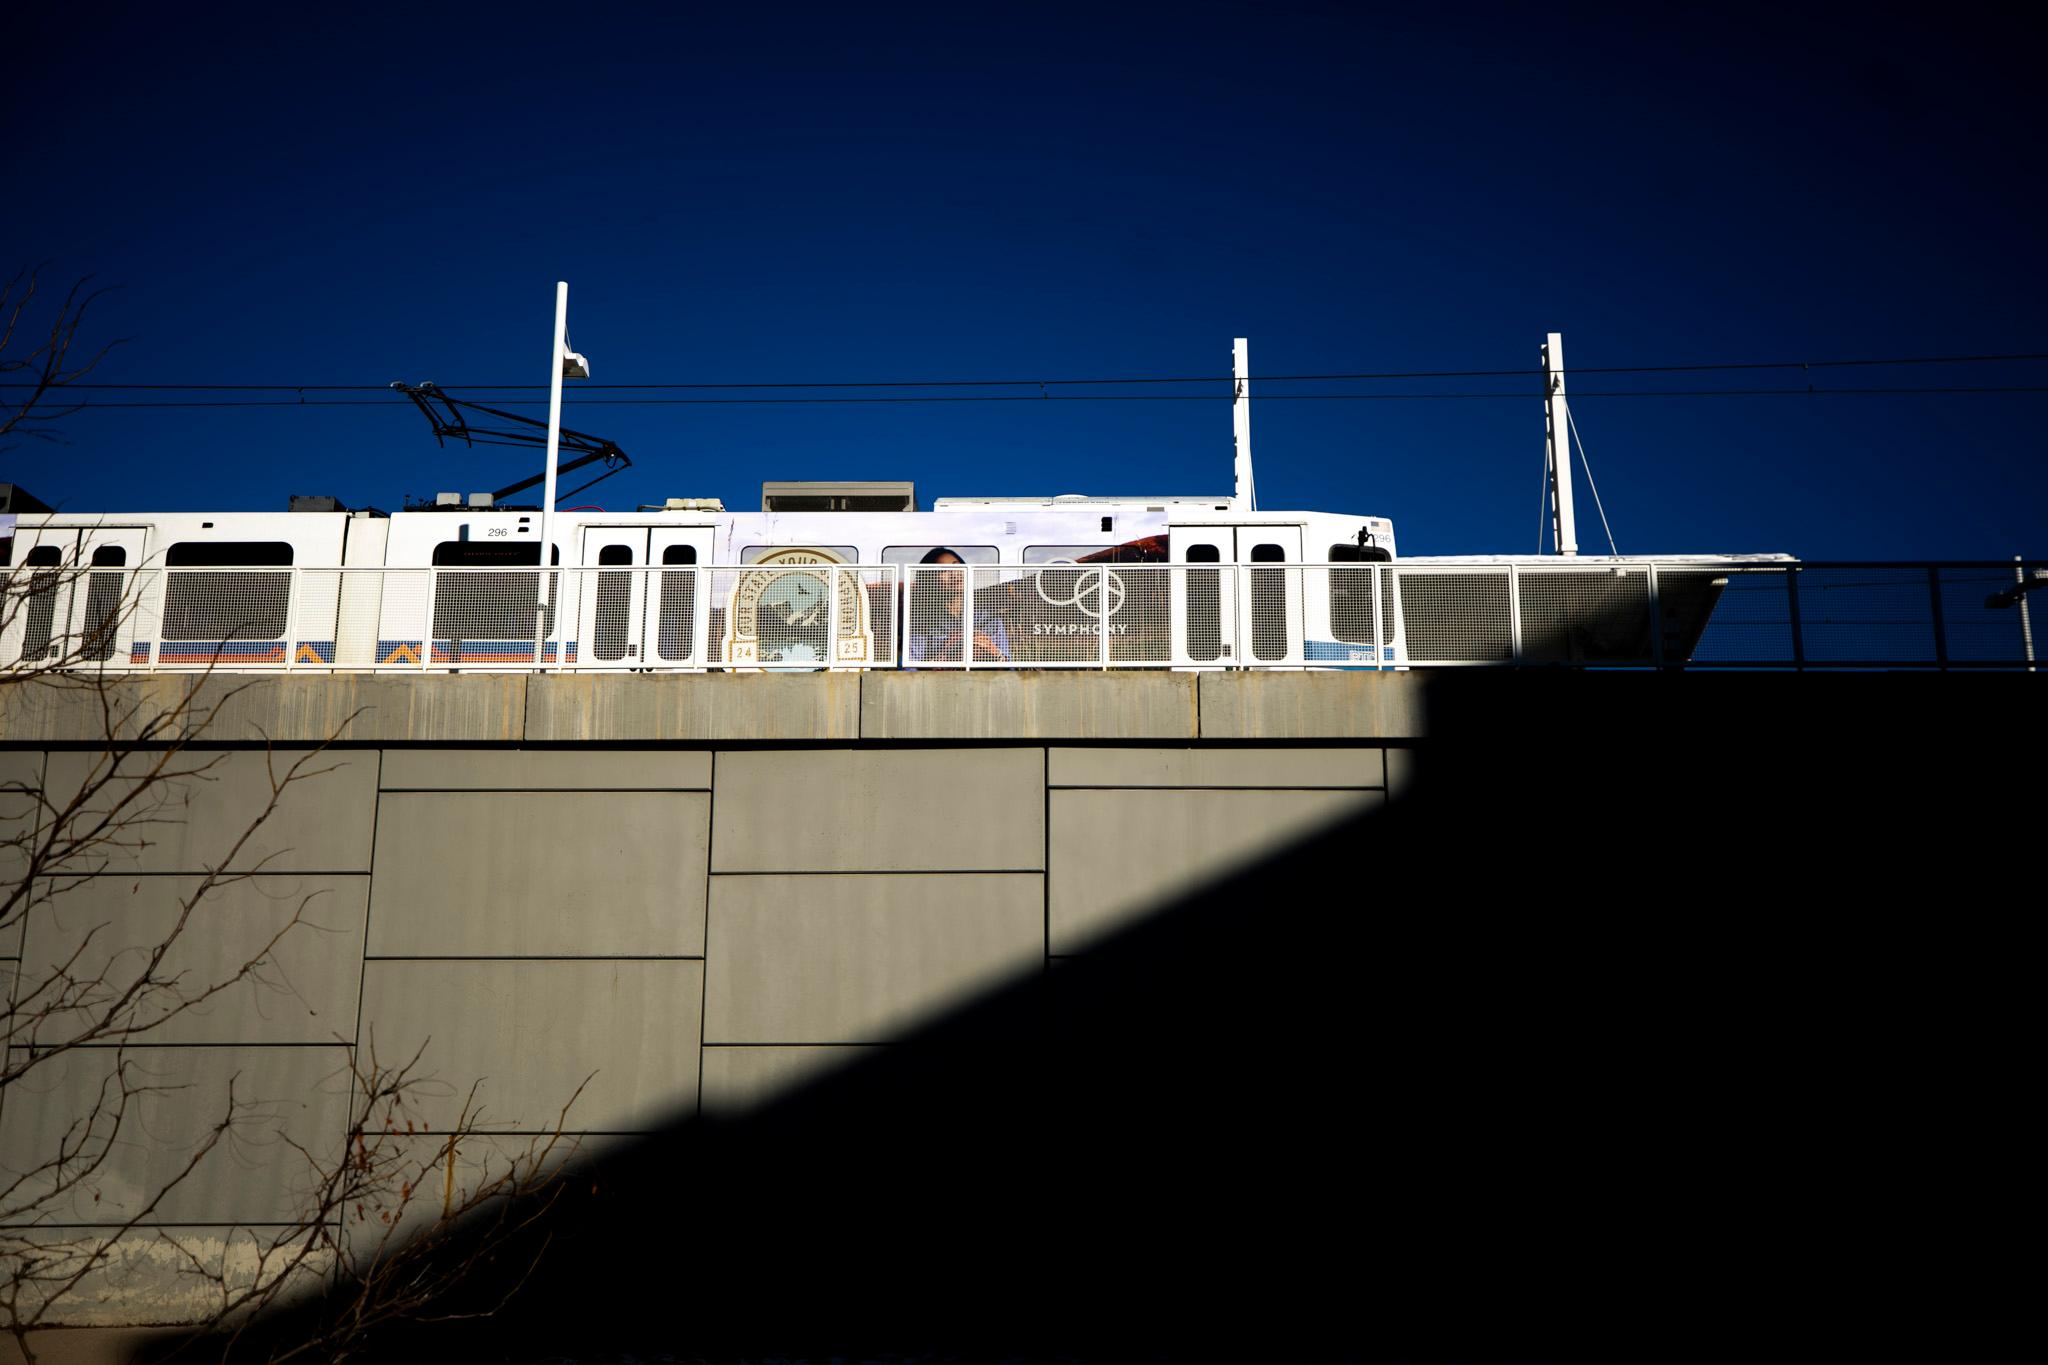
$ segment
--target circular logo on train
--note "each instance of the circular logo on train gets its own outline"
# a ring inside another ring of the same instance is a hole
[[[868,602],[857,571],[833,568],[846,562],[837,552],[819,547],[790,547],[771,550],[739,574],[727,602],[724,658],[733,665],[864,663],[872,660],[874,641]],[[834,610],[835,578],[838,604]]]

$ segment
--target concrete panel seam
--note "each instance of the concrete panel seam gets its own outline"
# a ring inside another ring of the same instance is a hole
[[[1380,791],[1385,789],[1383,783],[1356,782],[1352,783],[1311,785],[1295,784],[1173,784],[1140,785],[1124,783],[1072,783],[1050,784],[1050,791],[1120,791],[1143,792],[1198,791],[1260,792],[1293,791],[1313,792],[1328,791]]]
[[[128,1039],[109,1043],[81,1043],[65,1045],[68,1052],[170,1050],[179,1051],[274,1049],[331,1050],[349,1045],[337,1040],[317,1041],[160,1042]],[[34,1051],[34,1047],[27,1044],[9,1045],[8,1051]]]
[[[768,1044],[750,1040],[733,1044],[705,1044],[705,1048],[845,1048],[850,1052],[873,1052],[879,1048],[916,1048],[914,1042],[888,1042],[884,1044],[841,1044],[837,1042],[824,1042],[820,1044]]]
[[[699,1116],[703,1115],[705,1023],[711,976],[709,957],[712,912],[711,879],[715,866],[715,832],[717,825],[717,793],[718,751],[714,749],[709,754],[709,792],[707,796],[703,942],[703,987],[700,991],[700,1005],[697,1082],[693,1113]],[[860,691],[856,686],[855,733],[860,731]]]
[[[540,794],[544,795],[593,794],[637,795],[646,794],[699,794],[709,790],[708,785],[663,787],[579,786],[462,787],[454,786],[388,786],[380,790],[395,794]]]
[[[204,869],[105,871],[64,876],[66,884],[96,880],[131,880],[155,878],[190,879],[208,875]],[[369,878],[374,874],[363,868],[324,869],[283,869],[258,868],[248,872],[236,871],[228,874],[238,879],[250,877],[296,878],[308,877]]]
[[[137,1230],[164,1227],[183,1229],[221,1229],[296,1228],[306,1226],[305,1221],[279,1222],[252,1220],[241,1220],[230,1222],[205,1222],[182,1218],[166,1223],[150,1222],[135,1224]],[[99,1230],[121,1228],[130,1226],[126,1221],[93,1223],[69,1222],[39,1222],[28,1226],[22,1230]],[[92,1326],[80,1328],[58,1324],[38,1331],[88,1333],[121,1329]]]
[[[352,1044],[352,1062],[349,1086],[350,1096],[349,1116],[345,1123],[352,1121],[358,1101],[365,996],[367,979],[367,958],[374,907],[374,888],[377,836],[381,813],[383,751],[379,748],[376,759],[377,765],[376,789],[372,793],[373,805],[369,862],[371,881],[371,895],[367,897],[364,909],[363,954],[358,964],[358,982],[357,1025]]]
[[[1045,874],[1041,883],[1042,949],[1049,958],[1051,945],[1051,930],[1052,836],[1051,783],[1050,778],[1051,746],[1041,748],[1042,767],[1041,774],[1042,830],[1044,846],[1041,856],[1041,864]],[[1041,969],[1041,976],[1050,971],[1049,963]]]
[[[913,1039],[886,1039],[870,1041],[816,1040],[797,1039],[764,1041],[751,1039],[743,1041],[727,1041],[705,1042],[700,1046],[700,1052],[713,1050],[736,1051],[751,1049],[801,1048],[810,1049],[838,1048],[851,1052],[872,1052],[885,1049],[903,1051],[913,1050],[923,1045]]]
[[[1025,867],[961,867],[914,869],[830,869],[808,868],[786,869],[752,869],[713,871],[709,875],[714,878],[729,878],[775,876],[826,877],[908,877],[1041,874],[1045,869],[1035,866]]]
[[[365,954],[364,962],[617,962],[640,961],[704,961],[703,954],[469,954]]]

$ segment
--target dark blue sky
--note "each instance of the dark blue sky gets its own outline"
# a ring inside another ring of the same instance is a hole
[[[571,338],[608,382],[1175,376],[1227,372],[1230,337],[1250,337],[1254,374],[1528,368],[1530,379],[1294,386],[1306,392],[1528,387],[1529,400],[1258,403],[1253,424],[1262,505],[1389,515],[1407,553],[1528,551],[1537,535],[1542,426],[1533,373],[1542,333],[1561,329],[1572,366],[2048,351],[2039,195],[2045,172],[2032,37],[1953,5],[1918,23],[1717,10],[1690,20],[1532,8],[1439,19],[1344,5],[1180,6],[1168,9],[1020,7],[989,15],[883,8],[491,11],[141,9],[11,21],[22,51],[5,90],[10,192],[0,259],[122,285],[97,307],[99,335],[132,335],[98,377],[138,383],[541,382],[555,278],[572,282]],[[2047,394],[1992,397],[1582,398],[1574,408],[1623,551],[1782,550],[1816,558],[2048,555]],[[617,439],[636,466],[589,496],[612,508],[678,494],[755,507],[763,478],[915,478],[921,493],[1223,492],[1230,478],[1229,414],[1223,403],[1032,403],[824,406],[595,406],[572,388],[568,424]],[[395,509],[406,495],[496,487],[539,467],[523,453],[440,451],[409,406],[86,412],[68,423],[69,445],[5,451],[0,474],[71,510],[272,509],[302,491]],[[2000,366],[1578,379],[1577,388],[2048,384],[2048,363]],[[1599,537],[1583,488],[1582,542]]]

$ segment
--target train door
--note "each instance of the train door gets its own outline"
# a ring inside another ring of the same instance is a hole
[[[711,599],[709,571],[704,568],[714,557],[714,527],[658,527],[650,529],[649,562],[643,609],[646,614],[643,655],[650,665],[704,667],[708,654]]]
[[[12,541],[5,625],[4,658],[30,665],[55,661],[63,655],[63,640],[68,628],[70,587],[79,533],[75,528],[22,528],[18,529]]]
[[[1171,570],[1171,633],[1174,644],[1174,664],[1184,667],[1227,667],[1237,664],[1235,641],[1238,596],[1232,570],[1225,566],[1235,558],[1234,532],[1230,527],[1174,527],[1169,534],[1173,560],[1193,567]]]
[[[146,560],[148,529],[141,527],[94,527],[81,532],[78,562],[81,573],[72,586],[73,629],[80,659],[123,664],[148,662],[151,643],[157,632],[144,613],[144,576],[137,572]]]
[[[1302,537],[1300,527],[1280,526],[1235,527],[1235,559],[1241,566],[1237,577],[1239,637],[1243,663],[1251,665],[1300,665],[1303,660],[1303,571],[1300,566]]]
[[[713,533],[710,527],[636,527],[585,527],[583,535],[575,661],[585,666],[626,668],[701,665],[705,593],[696,567],[709,559]]]
[[[152,630],[138,630],[136,572],[146,557],[148,529],[141,527],[97,527],[89,529],[51,528],[19,531],[13,539],[9,611],[4,622],[5,638],[0,640],[0,656],[28,663],[71,661],[127,663],[131,660],[121,648],[138,636],[144,643],[140,662],[146,662]]]

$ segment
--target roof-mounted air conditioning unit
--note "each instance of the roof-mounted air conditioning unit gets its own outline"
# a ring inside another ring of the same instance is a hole
[[[884,512],[911,512],[917,509],[914,483],[906,481],[857,482],[783,481],[762,484],[762,512],[817,512],[821,511]]]

